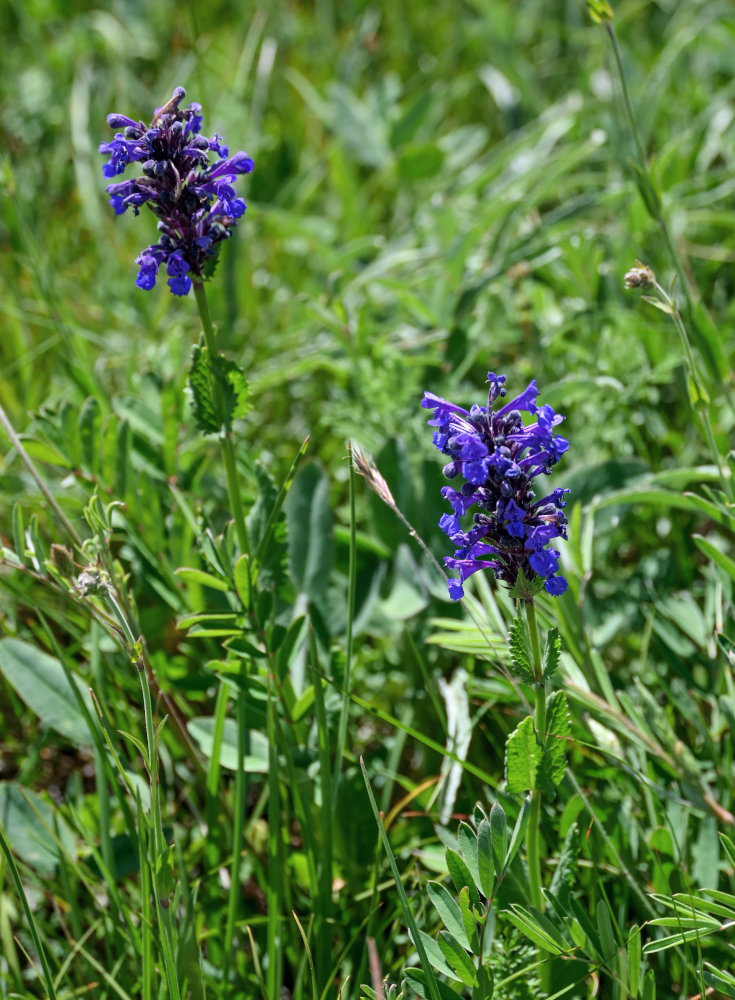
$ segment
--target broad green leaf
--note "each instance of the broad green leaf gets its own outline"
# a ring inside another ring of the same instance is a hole
[[[427,887],[429,898],[436,909],[446,929],[465,947],[469,949],[469,941],[466,934],[459,905],[455,901],[445,887],[436,881],[429,881]]]
[[[297,473],[285,503],[288,531],[288,551],[291,574],[299,590],[313,600],[317,600],[326,593],[334,558],[334,546],[332,516],[329,501],[329,485],[326,476],[315,463],[308,463]]]
[[[492,834],[490,822],[484,818],[478,827],[477,842],[477,856],[480,881],[480,887],[484,896],[489,899],[493,894],[494,874],[494,863],[492,847]]]
[[[56,869],[60,850],[73,857],[75,852],[75,837],[54,806],[31,790],[11,781],[2,781],[0,785],[0,824],[15,854],[33,869],[43,875],[52,875]],[[59,846],[55,841],[55,832],[58,828]]]
[[[25,704],[37,715],[41,722],[53,729],[77,746],[91,745],[93,740],[75,694],[59,661],[35,646],[14,638],[0,639],[0,670]],[[77,677],[74,682],[93,719],[98,717],[87,688]]]
[[[548,632],[546,638],[542,661],[542,676],[544,680],[551,678],[557,670],[561,651],[561,642],[558,628],[552,627]]]
[[[441,931],[438,938],[438,944],[443,955],[453,971],[453,975],[468,987],[473,987],[476,980],[476,971],[471,959],[465,950],[453,936],[445,931]]]
[[[512,669],[514,673],[527,683],[535,683],[535,677],[528,651],[525,630],[521,616],[519,613],[513,620],[509,633],[508,642],[512,659]]]
[[[448,870],[458,893],[465,887],[468,887],[471,900],[474,905],[478,905],[480,901],[480,896],[473,877],[468,866],[461,856],[451,848],[447,848],[445,856]]]
[[[442,974],[452,979],[458,978],[454,971],[448,963],[443,952],[437,941],[424,931],[419,931],[426,953],[427,957],[432,967]]]
[[[506,767],[506,778],[508,790],[511,794],[522,794],[537,787],[537,779],[539,768],[542,758],[542,749],[538,742],[534,728],[533,719],[529,716],[522,721],[516,729],[508,738],[506,745],[505,763]]]

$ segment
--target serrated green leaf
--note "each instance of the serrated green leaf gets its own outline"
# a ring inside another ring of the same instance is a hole
[[[525,631],[522,618],[519,613],[513,620],[509,633],[508,642],[512,660],[512,671],[523,681],[529,683],[535,683],[535,677],[528,651]]]
[[[213,392],[208,353],[205,348],[199,345],[194,345],[192,352],[192,359],[189,374],[189,386],[196,425],[203,434],[218,434],[221,429],[221,422],[218,418]]]
[[[463,946],[469,949],[469,941],[466,934],[459,905],[444,886],[434,881],[428,881],[427,890],[430,899],[441,919],[445,928],[458,939]]]
[[[445,855],[448,870],[458,893],[465,887],[469,888],[470,898],[473,905],[478,905],[480,901],[480,896],[473,877],[468,866],[461,856],[451,848],[447,848]]]
[[[471,959],[456,939],[446,931],[441,931],[438,938],[438,945],[443,955],[453,971],[454,978],[458,978],[465,986],[472,987],[476,984],[476,971]]]
[[[510,794],[522,794],[536,789],[539,770],[543,755],[542,749],[537,739],[532,717],[525,718],[508,738],[506,745],[505,762],[507,787]]]
[[[548,631],[545,644],[542,661],[542,678],[545,680],[553,676],[557,669],[559,661],[561,649],[561,641],[558,628],[554,627]]]
[[[248,411],[248,387],[244,372],[235,362],[223,355],[211,358],[206,347],[198,343],[192,350],[192,358],[189,374],[189,385],[196,426],[205,434],[219,434],[223,428],[230,429],[234,420],[242,418]]]
[[[489,899],[493,894],[494,872],[495,868],[492,849],[492,831],[488,819],[483,819],[478,827],[477,842],[477,856],[480,881],[480,888],[484,896]]]
[[[576,822],[571,825],[566,835],[550,887],[550,892],[559,898],[566,905],[578,866],[578,860],[580,848],[578,829]]]
[[[547,709],[547,735],[543,751],[543,758],[540,770],[541,782],[544,791],[553,795],[554,789],[560,785],[566,771],[567,759],[567,740],[570,730],[568,707],[565,692],[557,691],[549,701]]]

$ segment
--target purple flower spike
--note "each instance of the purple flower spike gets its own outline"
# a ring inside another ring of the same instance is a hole
[[[159,240],[145,249],[136,260],[140,270],[135,284],[144,291],[154,288],[159,267],[166,265],[169,287],[174,296],[188,295],[194,281],[202,282],[207,267],[214,265],[221,241],[230,237],[238,219],[245,214],[246,205],[233,186],[238,176],[253,171],[253,160],[240,150],[231,157],[222,137],[215,133],[213,140],[200,135],[202,124],[201,105],[192,102],[187,108],[181,106],[186,94],[184,88],[177,87],[168,103],[156,109],[150,126],[119,113],[109,114],[107,121],[111,128],[119,130],[110,142],[100,144],[99,151],[110,159],[103,167],[104,176],[111,179],[125,171],[129,163],[141,162],[142,176],[110,184],[107,188],[112,208],[118,216],[131,207],[135,216],[145,203],[158,218]],[[210,152],[219,158],[210,164]]]
[[[433,443],[450,460],[444,468],[445,477],[454,479],[461,474],[465,481],[461,488],[443,487],[442,494],[452,507],[453,514],[444,514],[438,523],[456,547],[453,557],[445,557],[445,565],[459,575],[449,580],[449,594],[454,601],[464,597],[463,582],[476,571],[490,568],[497,578],[513,589],[519,579],[527,584],[520,595],[528,599],[543,585],[548,593],[557,597],[567,589],[567,581],[558,574],[559,552],[548,547],[554,538],[566,539],[566,519],[562,511],[568,489],[558,487],[538,501],[531,485],[535,477],[548,474],[570,445],[553,430],[564,419],[548,405],[538,406],[535,380],[515,399],[493,411],[493,404],[506,396],[505,376],[489,372],[488,406],[473,405],[469,412],[427,391],[421,405],[432,410]],[[470,527],[463,532],[460,520],[473,505],[477,507]],[[521,412],[528,412],[534,420],[524,425]]]

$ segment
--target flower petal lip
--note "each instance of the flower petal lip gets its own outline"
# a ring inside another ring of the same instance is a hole
[[[169,288],[174,295],[187,295],[194,281],[203,281],[205,269],[219,249],[219,244],[230,237],[237,222],[245,213],[246,205],[233,186],[239,176],[255,169],[253,159],[241,150],[229,157],[223,137],[217,134],[211,139],[199,134],[202,126],[201,104],[194,102],[184,107],[185,88],[177,87],[168,101],[155,110],[149,126],[117,111],[107,116],[110,128],[119,129],[111,141],[100,144],[98,152],[109,157],[103,168],[103,175],[110,179],[125,172],[130,163],[140,163],[141,176],[107,185],[110,204],[116,215],[122,215],[131,206],[135,215],[145,203],[157,217],[158,239],[144,250],[137,260],[140,270],[135,284],[146,291],[154,287],[157,269],[142,266],[144,260],[153,259],[157,265],[167,264]],[[210,164],[210,154],[220,159]]]
[[[564,419],[547,404],[539,408],[537,383],[533,379],[519,396],[494,411],[492,404],[506,396],[505,377],[488,371],[488,407],[475,404],[468,410],[427,391],[420,405],[434,412],[427,423],[434,428],[433,445],[452,460],[444,466],[444,475],[451,480],[461,475],[465,481],[460,490],[444,486],[441,493],[451,506],[452,514],[443,514],[439,525],[456,546],[453,556],[445,556],[445,566],[459,574],[449,580],[449,594],[455,601],[463,596],[463,583],[476,571],[490,568],[498,579],[511,588],[521,574],[530,583],[544,579],[545,590],[554,597],[567,590],[567,582],[558,573],[559,553],[548,545],[556,538],[565,539],[567,522],[562,510],[568,489],[559,487],[536,501],[532,480],[548,473],[570,446],[567,440],[554,433],[554,428]],[[463,531],[460,519],[476,506],[471,526]],[[521,412],[528,412],[535,421],[524,425]]]

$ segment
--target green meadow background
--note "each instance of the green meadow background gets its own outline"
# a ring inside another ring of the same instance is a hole
[[[331,676],[344,677],[350,534],[348,439],[371,452],[405,515],[440,561],[449,548],[440,530],[442,469],[419,403],[425,388],[465,405],[484,401],[486,371],[506,373],[511,397],[535,377],[543,401],[567,416],[561,432],[572,442],[551,484],[570,487],[570,540],[561,557],[571,590],[558,602],[541,602],[545,623],[561,618],[573,725],[569,764],[576,777],[546,809],[542,837],[552,860],[575,820],[581,832],[576,887],[584,907],[606,901],[618,934],[661,913],[645,894],[733,887],[733,871],[716,834],[731,831],[735,685],[716,633],[733,634],[731,582],[691,540],[695,532],[732,555],[732,533],[681,497],[716,487],[717,474],[690,406],[679,336],[669,316],[623,286],[623,275],[640,258],[670,287],[673,244],[700,312],[693,338],[708,385],[717,444],[723,456],[732,445],[735,418],[724,391],[731,381],[735,242],[735,12],[730,2],[624,0],[613,5],[622,65],[667,229],[648,210],[631,164],[637,155],[605,26],[593,23],[582,0],[270,3],[7,0],[0,5],[0,317],[0,402],[66,515],[84,535],[82,513],[92,494],[126,503],[111,537],[161,686],[194,724],[215,712],[217,637],[193,638],[177,623],[196,610],[224,608],[222,595],[174,573],[181,566],[207,567],[196,534],[200,516],[222,531],[228,499],[215,445],[195,430],[185,386],[199,323],[194,301],[136,289],[134,257],[156,236],[149,214],[115,216],[107,202],[98,145],[112,136],[105,117],[113,110],[147,121],[179,84],[204,107],[204,129],[255,158],[255,171],[239,183],[249,206],[207,289],[221,345],[248,372],[251,410],[237,428],[247,505],[262,489],[256,459],[280,487],[307,436],[306,467],[320,496],[319,523],[288,516],[292,582],[283,584],[296,613],[311,605]],[[283,996],[313,996],[296,911],[317,959],[318,996],[357,997],[370,978],[366,939],[376,940],[383,974],[397,982],[413,951],[357,763],[362,753],[422,928],[433,934],[438,922],[425,896],[426,879],[446,877],[435,788],[443,759],[408,729],[447,743],[448,680],[467,687],[470,761],[502,783],[504,740],[523,714],[515,689],[497,668],[503,654],[480,652],[435,570],[397,518],[358,479],[355,502],[356,554],[351,710],[334,816],[314,820],[318,838],[333,823],[332,893],[314,895],[304,825],[323,808],[315,709],[306,698],[281,761],[279,832],[269,809],[263,702],[251,736],[262,766],[249,776],[235,987],[218,980],[228,852],[225,830],[203,835],[211,800],[167,732],[163,753],[166,824],[173,830],[191,940],[204,941],[207,996],[258,997],[253,951],[268,966],[268,903],[281,906]],[[101,893],[121,908],[136,891],[136,859],[126,848],[124,811],[107,787],[86,730],[50,724],[3,658],[0,647],[0,817],[19,863],[54,972],[99,917]],[[113,642],[74,603],[7,559],[0,564],[0,638],[30,644],[67,665],[109,707],[115,730],[143,731],[138,681]],[[74,956],[59,996],[140,996],[132,944],[103,920]],[[0,429],[0,535],[11,549],[15,503],[43,548],[67,541],[38,488]],[[0,997],[45,995],[24,951],[35,952],[5,861],[0,866]],[[647,958],[662,997],[696,995],[702,956],[697,943]],[[448,828],[496,790],[466,772],[452,798]],[[496,955],[498,981],[533,958],[516,936]],[[735,967],[731,933],[708,938],[703,957],[725,971]],[[311,586],[292,574],[312,531],[322,538]],[[511,601],[478,585],[501,640]],[[94,851],[103,832],[115,858],[107,885]],[[339,693],[327,690],[328,731],[337,732]],[[51,824],[69,853],[38,849]],[[279,838],[283,883],[273,889],[273,843]],[[309,691],[309,677],[295,668],[295,698]],[[592,989],[580,962],[573,997]],[[495,996],[523,997],[521,978]],[[225,801],[233,792],[226,767],[220,777]],[[604,996],[636,996],[612,982]]]

